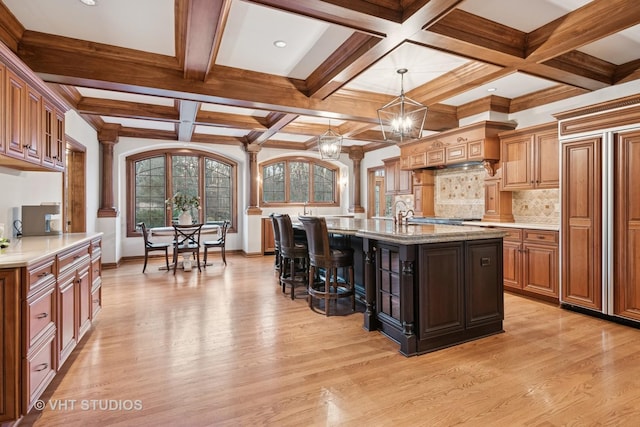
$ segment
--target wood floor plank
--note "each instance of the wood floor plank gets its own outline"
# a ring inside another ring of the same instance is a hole
[[[47,408],[31,414],[22,425],[48,426],[174,426],[245,426],[254,425],[303,426],[416,426],[544,426],[639,425],[640,405],[640,330],[509,294],[505,295],[505,333],[408,359],[398,353],[398,346],[380,333],[364,331],[362,313],[328,317],[310,310],[303,298],[292,301],[281,292],[273,275],[273,257],[247,258],[232,253],[225,268],[219,261],[202,272],[160,272],[153,261],[141,275],[141,263],[128,263],[103,273],[103,308],[95,324],[62,371],[42,397]],[[99,404],[140,402],[141,409],[102,410]],[[53,408],[55,402],[76,401],[74,409]]]

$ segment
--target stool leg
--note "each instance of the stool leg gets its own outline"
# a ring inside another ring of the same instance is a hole
[[[324,295],[325,307],[325,315],[329,317],[329,306],[330,300],[331,284],[331,280],[332,280],[331,276],[333,273],[333,268],[327,268],[325,271],[325,291]]]
[[[352,310],[355,311],[356,300],[355,299],[355,287],[354,274],[354,270],[353,266],[349,266],[349,274],[350,288],[352,292],[352,297],[351,295],[352,303]]]

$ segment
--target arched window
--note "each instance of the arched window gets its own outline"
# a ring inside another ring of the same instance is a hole
[[[229,220],[234,230],[237,219],[237,164],[229,159],[207,152],[195,150],[175,149],[171,150],[156,150],[140,153],[127,157],[127,192],[128,196],[127,213],[127,235],[134,235],[137,222],[145,222],[147,227],[168,226],[175,222],[180,214],[164,202],[178,192],[184,195],[200,197],[200,209],[192,209],[192,216],[197,222],[208,223]]]
[[[276,206],[286,204],[306,204],[323,206],[336,206],[340,205],[339,194],[339,169],[334,164],[311,158],[297,157],[281,158],[267,162],[261,164],[261,206]]]

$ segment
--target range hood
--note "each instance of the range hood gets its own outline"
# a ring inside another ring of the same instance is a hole
[[[439,169],[447,167],[483,165],[491,177],[495,171],[494,165],[500,160],[500,142],[498,133],[515,129],[518,123],[513,122],[502,122],[484,121],[475,124],[438,133],[400,146],[401,150],[400,165],[403,170],[428,169]]]

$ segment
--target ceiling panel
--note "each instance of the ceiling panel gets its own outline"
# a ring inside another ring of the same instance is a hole
[[[80,87],[76,87],[79,93],[84,97],[124,101],[166,106],[174,106],[174,99],[145,95],[97,89]]]
[[[175,52],[175,33],[174,0],[98,0],[97,6],[87,6],[77,0],[3,0],[22,25],[29,30],[64,36],[149,52],[173,56]]]
[[[137,119],[117,117],[105,116],[101,116],[102,120],[107,123],[111,123],[120,124],[124,127],[147,129],[163,130],[168,131],[175,131],[175,123],[171,122],[160,121],[156,121]]]

